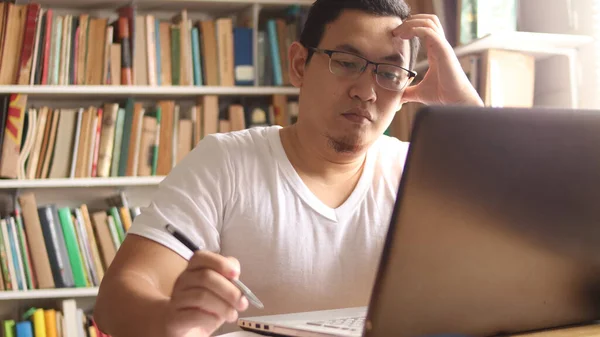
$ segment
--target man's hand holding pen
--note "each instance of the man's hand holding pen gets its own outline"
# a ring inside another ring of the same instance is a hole
[[[229,258],[207,251],[196,251],[190,260],[187,268],[176,281],[167,310],[165,326],[167,336],[209,336],[225,322],[235,322],[238,317],[238,312],[245,311],[249,304],[247,298],[243,295],[241,290],[232,283],[230,279],[237,279],[240,273],[240,264],[235,258]]]

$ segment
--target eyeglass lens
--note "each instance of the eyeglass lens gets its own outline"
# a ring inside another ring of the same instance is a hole
[[[368,64],[366,60],[351,54],[338,52],[332,54],[330,58],[330,71],[336,75],[345,78],[356,78],[362,74]],[[391,65],[382,64],[377,67],[376,81],[379,85],[390,90],[402,90],[409,80],[409,72],[401,68]]]

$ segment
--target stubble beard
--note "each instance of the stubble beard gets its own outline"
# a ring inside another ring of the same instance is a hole
[[[329,134],[327,135],[328,143],[329,147],[339,154],[352,154],[357,153],[363,150],[364,146],[362,140],[362,136],[358,135],[348,135],[335,137]]]

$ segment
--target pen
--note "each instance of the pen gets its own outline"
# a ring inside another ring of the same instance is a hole
[[[168,224],[165,226],[167,231],[171,234],[189,249],[193,252],[199,251],[201,249],[196,245],[188,238],[184,234],[178,230],[171,224]],[[263,309],[264,307],[263,303],[254,295],[250,289],[246,286],[238,279],[232,279],[231,282],[244,294],[251,304],[260,309]]]

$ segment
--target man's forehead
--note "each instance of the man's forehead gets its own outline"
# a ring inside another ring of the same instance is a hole
[[[382,58],[395,53],[401,53],[406,59],[410,50],[408,39],[403,41],[400,45],[393,38],[392,31],[400,25],[402,21],[399,17],[387,16],[378,16],[354,10],[347,10],[342,13],[338,19],[327,25],[324,32],[321,45],[328,48],[333,48],[340,45],[349,45],[353,47],[363,55],[378,58]],[[399,45],[403,47],[398,51]]]
[[[361,32],[378,34],[383,33],[391,33],[392,30],[399,26],[402,22],[401,18],[396,16],[384,16],[372,14],[358,10],[344,10],[337,19],[330,23],[329,23],[327,28],[334,30],[342,30],[348,32],[349,30]]]

